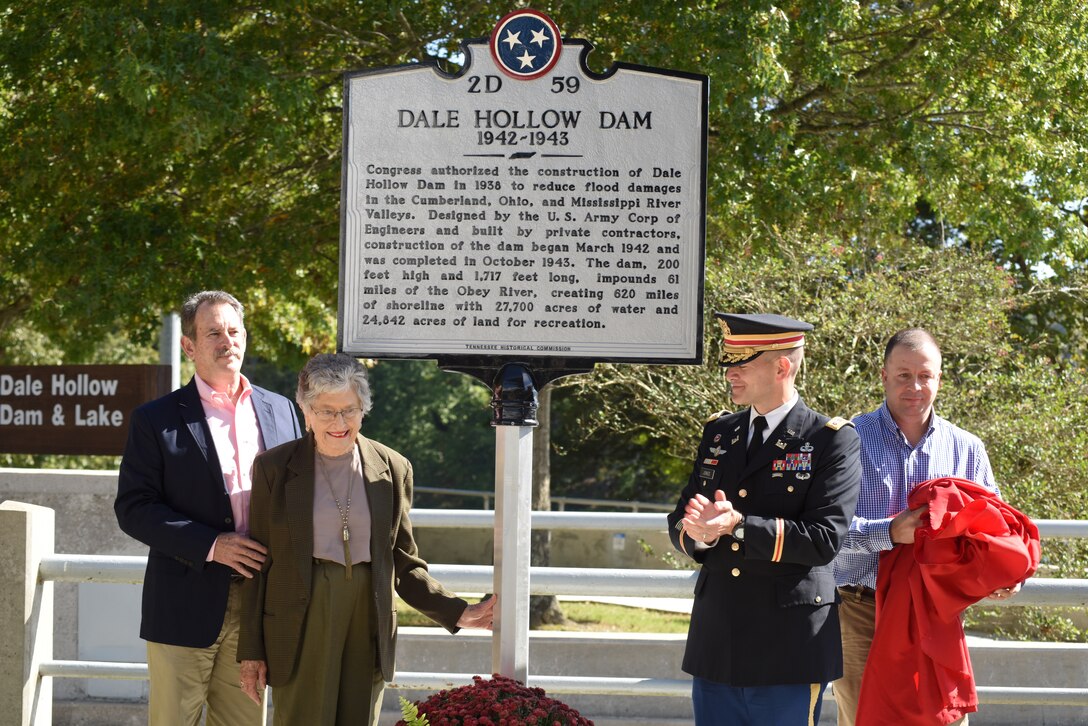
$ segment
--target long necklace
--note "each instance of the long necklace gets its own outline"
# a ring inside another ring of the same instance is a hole
[[[328,472],[324,456],[319,451],[317,456],[327,485],[337,507],[342,523],[342,536],[344,551],[346,579],[352,579],[352,560],[350,552],[350,534],[348,521],[351,505],[351,496],[353,491],[355,480],[354,459],[352,462],[350,470],[348,490],[346,500],[346,506],[342,506],[333,488],[331,478]]]

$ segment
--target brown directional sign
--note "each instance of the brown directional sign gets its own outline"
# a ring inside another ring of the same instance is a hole
[[[69,366],[18,366],[0,367],[0,452],[19,454],[120,455],[123,451],[132,410],[143,403],[166,394],[170,389],[170,367],[154,365],[73,365]]]

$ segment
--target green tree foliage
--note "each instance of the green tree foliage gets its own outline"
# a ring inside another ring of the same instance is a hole
[[[711,80],[711,210],[723,243],[733,247],[753,230],[755,242],[774,243],[773,227],[821,234],[832,228],[846,239],[903,229],[919,199],[925,199],[939,220],[950,220],[981,249],[993,247],[1000,260],[1046,261],[1057,267],[1086,257],[1085,181],[1078,172],[1086,163],[1084,107],[1088,72],[1088,15],[1060,1],[974,0],[849,3],[742,1],[723,3],[689,3],[664,7],[649,3],[553,3],[567,33],[599,40],[602,67],[613,58],[709,73]]]
[[[950,367],[941,406],[985,435],[1011,491],[1022,501],[1072,513],[1081,510],[1065,460],[1084,449],[1076,435],[1030,422],[1014,403],[1040,411],[1046,426],[1083,419],[1085,347],[1088,168],[1088,13],[1066,0],[904,0],[858,3],[806,0],[663,3],[550,0],[534,5],[556,19],[565,35],[592,40],[591,67],[602,71],[618,60],[709,74],[707,352],[716,354],[715,308],[790,312],[819,325],[801,386],[816,408],[848,416],[879,401],[876,367],[882,341],[900,324],[930,325],[945,347]],[[509,2],[212,2],[103,3],[17,0],[0,5],[0,358],[0,362],[119,362],[148,350],[161,315],[196,288],[227,287],[247,303],[251,353],[294,371],[309,354],[334,348],[338,253],[342,74],[347,70],[435,59],[454,70],[460,39],[486,36]],[[719,372],[707,367],[605,367],[555,395],[555,487],[641,499],[673,496],[703,417],[728,404]],[[386,381],[383,362],[374,370],[378,405],[399,404],[368,421],[439,481],[452,481],[469,459],[441,460],[443,426],[476,426],[450,403],[463,394],[477,411],[479,392],[428,364],[404,379]],[[1061,503],[1041,496],[1042,489],[1063,491]],[[138,347],[108,345],[122,333]],[[411,429],[430,417],[433,430]]]
[[[965,397],[981,398],[978,389],[958,386],[959,377],[977,370],[992,376],[999,351],[1009,352],[1010,341],[1005,315],[1014,298],[1010,276],[986,257],[954,250],[933,250],[908,244],[867,248],[830,242],[799,244],[780,239],[776,256],[729,256],[707,268],[705,339],[707,365],[687,367],[637,366],[599,366],[593,375],[572,381],[580,396],[600,396],[600,402],[584,420],[596,429],[630,431],[671,443],[670,453],[690,463],[705,418],[718,411],[731,408],[726,381],[717,363],[721,334],[712,311],[774,310],[819,324],[806,345],[806,361],[798,380],[798,388],[810,406],[831,415],[851,416],[875,408],[882,399],[879,377],[884,342],[895,330],[916,325],[927,326],[942,343],[947,362],[945,388],[940,399],[942,411],[964,412],[962,417],[984,420],[993,413],[980,404],[965,406]],[[679,481],[641,482],[662,496],[679,489]]]
[[[49,337],[71,363],[80,361],[104,330],[121,329],[147,341],[162,312],[195,287],[228,286],[249,303],[258,353],[295,359],[332,346],[337,273],[341,72],[452,55],[461,38],[485,36],[509,3],[378,2],[240,3],[30,2],[7,2],[0,11],[0,249],[0,352],[17,345],[16,329],[25,324]],[[595,41],[589,63],[602,70],[618,59],[703,72],[712,76],[709,198],[712,257],[747,247],[770,247],[785,231],[866,240],[905,228],[923,198],[938,220],[950,220],[972,245],[1027,269],[1041,261],[1065,275],[1085,259],[1085,150],[1086,16],[1061,0],[970,0],[858,3],[781,2],[611,3],[555,0],[537,5],[558,20],[566,35]]]
[[[432,361],[380,361],[369,371],[375,406],[363,424],[362,433],[397,449],[412,461],[416,486],[422,486],[493,491],[495,434],[491,426],[490,391],[470,377],[442,371]],[[479,508],[480,501],[455,502],[460,507]]]
[[[344,70],[421,60],[434,40],[457,35],[473,13],[453,13],[441,2],[413,2],[410,18],[397,3],[182,3],[101,2],[8,2],[0,7],[0,216],[0,352],[17,344],[22,326],[43,332],[70,362],[83,362],[102,332],[120,327],[139,340],[151,339],[162,312],[175,308],[187,292],[210,287],[229,288],[248,304],[251,339],[257,352],[297,363],[306,354],[333,348],[338,257],[341,75]],[[470,25],[486,28],[489,20]]]
[[[601,66],[613,59],[645,58],[647,63],[705,72],[711,76],[708,243],[712,257],[749,249],[773,251],[782,234],[797,239],[832,237],[864,245],[902,233],[935,246],[960,246],[987,254],[1013,272],[1024,301],[1009,320],[1018,335],[1044,345],[1049,356],[1083,364],[1086,348],[1084,322],[1088,309],[1088,185],[1085,175],[1088,104],[1088,12],[1060,1],[972,0],[847,3],[741,1],[726,3],[688,3],[655,13],[644,3],[618,9],[608,3],[555,3],[555,14],[586,37],[600,39]]]

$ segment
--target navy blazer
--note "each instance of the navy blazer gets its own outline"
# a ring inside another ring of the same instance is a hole
[[[192,379],[186,386],[137,408],[133,413],[119,474],[118,493],[113,507],[121,530],[150,547],[143,589],[141,639],[186,647],[209,647],[218,637],[225,615],[232,568],[205,559],[219,533],[234,531],[233,514],[218,458],[195,383]],[[295,405],[283,396],[252,385],[251,399],[266,450],[301,436]]]

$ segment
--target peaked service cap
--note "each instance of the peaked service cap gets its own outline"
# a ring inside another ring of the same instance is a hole
[[[723,343],[719,365],[726,367],[744,364],[754,359],[764,351],[785,350],[802,347],[805,343],[805,332],[813,330],[812,324],[775,314],[733,314],[716,312],[715,315],[723,331]]]

